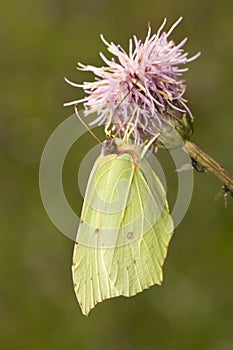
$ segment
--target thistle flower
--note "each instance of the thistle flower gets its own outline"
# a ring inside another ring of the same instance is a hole
[[[188,54],[184,52],[183,47],[187,40],[187,37],[177,45],[171,40],[169,40],[169,36],[182,19],[181,17],[170,29],[167,33],[163,31],[166,22],[166,18],[156,34],[151,34],[150,26],[144,43],[134,35],[129,41],[129,54],[120,45],[116,45],[112,42],[108,43],[101,34],[101,38],[110,53],[117,58],[109,60],[101,52],[100,55],[107,66],[97,67],[78,63],[78,70],[94,72],[95,77],[95,81],[78,84],[73,83],[66,79],[69,84],[83,89],[86,95],[83,99],[64,104],[67,106],[83,102],[85,110],[84,114],[88,115],[92,113],[96,113],[97,117],[95,121],[96,126],[105,124],[105,131],[109,134],[111,125],[115,123],[115,129],[124,132],[122,125],[127,125],[127,131],[137,142],[141,142],[144,136],[153,136],[160,133],[162,124],[167,121],[177,121],[183,123],[183,116],[187,117],[191,122],[193,118],[187,106],[183,96],[186,88],[182,76],[183,72],[187,71],[188,67],[180,68],[180,67],[192,61],[198,57],[200,53],[188,59]]]
[[[214,175],[223,183],[223,196],[228,193],[233,194],[233,176],[229,173],[205,152],[189,139],[192,128],[193,117],[183,97],[186,89],[182,75],[188,69],[179,67],[196,59],[201,54],[198,53],[189,59],[183,49],[187,39],[182,40],[177,46],[173,41],[168,39],[174,29],[183,18],[179,18],[167,33],[162,31],[166,23],[166,18],[156,34],[151,35],[150,26],[144,43],[135,36],[129,40],[129,53],[126,53],[122,47],[113,43],[109,43],[101,36],[102,40],[106,44],[108,51],[116,57],[117,61],[113,58],[109,61],[101,52],[100,55],[106,65],[105,67],[96,67],[89,65],[78,64],[80,70],[93,72],[95,76],[95,81],[81,84],[75,84],[66,79],[69,84],[83,89],[87,96],[79,100],[67,103],[65,105],[75,105],[83,102],[85,110],[84,115],[96,113],[97,117],[94,123],[98,125],[105,124],[105,130],[107,134],[111,131],[110,127],[112,123],[120,136],[132,136],[137,144],[153,136],[165,136],[166,140],[171,136],[166,137],[167,126],[175,127],[184,140],[184,148],[195,162]]]

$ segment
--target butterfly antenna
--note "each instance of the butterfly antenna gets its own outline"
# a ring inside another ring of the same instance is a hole
[[[92,131],[84,121],[80,115],[78,109],[78,105],[75,105],[75,111],[76,115],[80,121],[88,131],[95,139],[96,141],[97,139],[97,142],[101,144],[102,142],[100,140]]]

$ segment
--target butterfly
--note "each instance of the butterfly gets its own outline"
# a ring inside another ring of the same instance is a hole
[[[101,154],[96,160],[89,178],[84,199],[73,255],[72,272],[75,293],[83,314],[87,315],[96,304],[110,298],[121,296],[130,297],[156,284],[161,284],[163,278],[162,267],[167,254],[168,245],[173,233],[173,222],[169,210],[165,191],[158,177],[145,157],[149,146],[138,146],[128,140],[116,138],[110,138],[103,142]]]

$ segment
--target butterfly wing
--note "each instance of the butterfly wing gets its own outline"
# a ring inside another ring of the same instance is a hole
[[[112,154],[107,156],[98,158],[94,166],[89,179],[82,209],[81,218],[74,250],[72,270],[75,292],[83,313],[87,315],[94,306],[105,299],[120,295],[113,283],[106,268],[106,264],[104,256],[109,247],[115,247],[115,242],[118,236],[118,231],[124,216],[124,210],[129,194],[134,172],[134,166],[130,154],[125,154],[120,157],[116,154]]]
[[[140,167],[135,166],[133,156],[127,152],[120,155],[114,154],[98,158],[96,162],[89,180],[85,197],[75,248],[72,268],[75,292],[83,313],[87,315],[94,306],[105,299],[121,295],[130,296],[135,294],[156,283],[160,284],[162,280],[162,266],[167,252],[167,248],[173,229],[172,221],[169,212],[163,187],[148,163],[143,158]]]
[[[144,159],[144,164],[147,168],[147,177],[140,168],[135,172],[131,186],[132,196],[132,200],[125,210],[122,225],[119,231],[115,249],[108,250],[105,255],[105,263],[115,287],[119,291],[120,295],[129,296],[134,295],[155,284],[161,284],[163,277],[162,268],[167,252],[168,245],[173,232],[173,223],[170,215],[166,198],[163,188],[158,178],[148,164]],[[129,218],[134,218],[130,230],[128,227]],[[123,245],[118,242],[122,243],[122,237],[126,238]],[[135,219],[138,215],[140,211],[140,220]],[[148,178],[151,174],[151,179]]]

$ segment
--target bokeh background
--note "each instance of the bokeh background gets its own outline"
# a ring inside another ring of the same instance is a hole
[[[70,270],[73,242],[59,233],[48,218],[41,202],[38,181],[38,171],[41,154],[48,138],[55,128],[74,111],[70,108],[64,108],[63,103],[82,96],[82,92],[64,83],[63,76],[80,83],[92,77],[75,70],[77,61],[99,65],[101,61],[97,53],[105,48],[98,36],[102,32],[107,39],[121,43],[126,49],[129,37],[135,34],[144,39],[149,20],[155,32],[165,16],[169,19],[167,29],[181,14],[185,18],[172,35],[175,42],[188,35],[187,51],[192,55],[200,50],[203,54],[198,60],[190,64],[190,70],[186,75],[189,104],[196,118],[193,139],[227,168],[233,172],[232,155],[233,38],[232,1],[171,0],[167,1],[109,0],[70,0],[12,1],[2,0],[0,5],[1,21],[0,28],[1,52],[0,59],[1,81],[1,95],[0,154],[1,158],[0,261],[0,348],[9,350],[30,349],[35,350],[84,349],[107,349],[180,350],[184,349],[233,350],[233,199],[229,197],[227,210],[222,199],[214,200],[222,185],[209,174],[196,174],[193,197],[188,213],[176,231],[170,247],[164,270],[165,279],[162,287],[156,286],[132,298],[116,298],[98,305],[87,319],[82,315],[74,295]],[[96,142],[87,134],[73,147],[64,167],[64,185],[73,207],[78,213],[82,200],[77,187],[77,167],[83,156]]]

